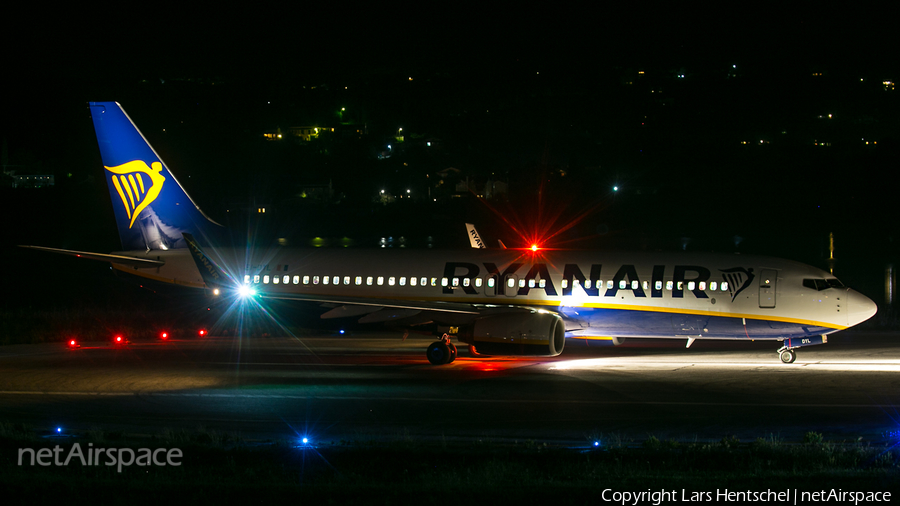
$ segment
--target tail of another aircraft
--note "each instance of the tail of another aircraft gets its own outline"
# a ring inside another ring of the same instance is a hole
[[[89,104],[104,167],[105,175],[112,201],[123,250],[165,250],[188,247],[183,234],[206,235],[205,230],[211,224],[219,226],[206,216],[187,194],[119,104],[115,102],[90,102]]]

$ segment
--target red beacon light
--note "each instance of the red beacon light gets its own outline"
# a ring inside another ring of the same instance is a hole
[[[534,252],[538,251],[540,249],[538,245],[536,244],[532,244],[530,248],[531,251]]]
[[[81,345],[77,343],[78,342],[74,339],[69,339],[67,343],[68,348],[71,349],[76,349],[81,347]]]
[[[200,329],[198,333],[198,334],[200,337],[204,337],[207,335],[207,331],[204,329]]]
[[[162,331],[159,336],[161,340],[167,340],[169,336],[168,332]]]
[[[113,341],[114,345],[118,346],[125,345],[131,343],[125,337],[119,334],[117,334],[113,339]]]

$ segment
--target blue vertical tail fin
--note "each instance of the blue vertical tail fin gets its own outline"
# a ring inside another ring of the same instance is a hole
[[[89,105],[104,167],[104,173],[111,197],[123,250],[162,250],[187,248],[184,233],[205,236],[210,225],[220,226],[207,217],[191,199],[119,104],[115,102],[90,102]]]

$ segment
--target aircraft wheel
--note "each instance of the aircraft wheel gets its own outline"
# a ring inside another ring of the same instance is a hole
[[[453,343],[449,344],[449,349],[450,357],[448,363],[450,363],[454,362],[457,357],[458,353],[457,347],[453,344],[451,344]]]
[[[426,355],[430,363],[434,365],[442,365],[450,362],[451,358],[451,354],[450,349],[447,344],[441,341],[437,341],[428,346],[426,351]]]
[[[785,350],[780,353],[780,358],[783,363],[789,364],[794,362],[796,358],[796,353],[792,350]]]

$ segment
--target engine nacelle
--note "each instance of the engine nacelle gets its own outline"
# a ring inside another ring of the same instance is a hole
[[[468,334],[460,337],[466,342],[475,346],[476,351],[480,354],[518,356],[557,356],[563,351],[565,344],[565,323],[558,315],[547,313],[528,313],[516,312],[487,316],[476,319]]]

